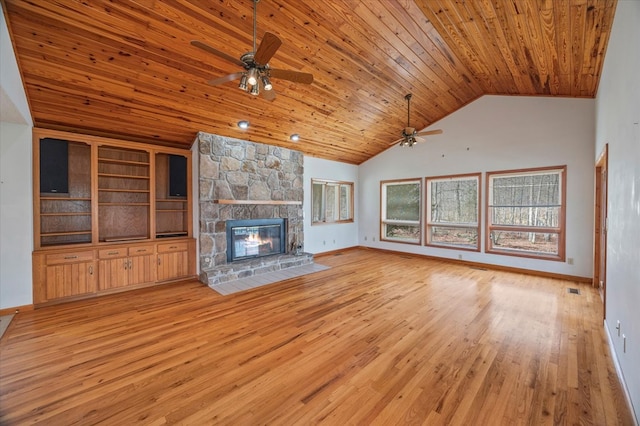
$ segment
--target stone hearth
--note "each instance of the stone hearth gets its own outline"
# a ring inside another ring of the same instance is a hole
[[[306,253],[296,254],[296,247],[304,245],[303,218],[303,154],[298,151],[209,134],[202,132],[197,135],[199,151],[199,196],[200,218],[199,231],[200,247],[200,280],[210,286],[237,279],[288,268],[313,263],[313,255]],[[287,238],[285,254],[276,255],[227,263],[226,220],[287,218]]]

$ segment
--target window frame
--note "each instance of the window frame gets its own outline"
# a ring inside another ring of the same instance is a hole
[[[422,178],[407,178],[405,179],[396,179],[380,181],[380,231],[379,240],[381,241],[417,245],[422,245],[422,215],[423,193],[423,182]],[[412,182],[417,183],[419,192],[418,207],[418,221],[386,220],[386,212],[387,212],[385,187],[388,185],[400,185]],[[407,225],[417,225],[418,229],[418,237],[417,241],[392,238],[386,237],[385,228],[386,224]]]
[[[430,247],[480,252],[482,239],[481,228],[481,212],[482,190],[482,173],[478,172],[476,173],[459,174],[449,175],[425,177],[425,198],[424,196],[425,210],[424,245]],[[476,214],[476,223],[441,223],[431,222],[431,182],[438,181],[469,180],[475,179],[477,183]],[[430,230],[435,227],[440,227],[466,229],[475,229],[477,233],[476,246],[473,247],[455,244],[445,244],[432,242],[430,238],[431,234]]]
[[[315,178],[311,178],[311,226],[320,225],[336,224],[347,223],[354,223],[354,182]],[[327,194],[326,187],[331,186],[336,187],[336,211],[338,216],[338,220],[327,220],[327,214],[326,210],[327,202],[326,198]],[[315,220],[314,217],[315,208],[314,203],[314,185],[323,185],[322,197],[324,214],[322,220]],[[349,206],[349,219],[340,219],[340,213],[341,209],[340,200],[340,189],[343,185],[349,188],[349,196],[347,201]]]
[[[529,258],[565,262],[566,250],[566,206],[567,165],[561,166],[555,166],[486,172],[486,181],[485,226],[485,253]],[[559,187],[560,194],[559,199],[558,227],[552,227],[524,226],[504,225],[494,225],[492,222],[492,217],[490,209],[494,207],[492,203],[492,198],[493,194],[492,187],[493,178],[498,177],[503,177],[542,174],[549,174],[549,172],[558,172],[560,180]],[[491,239],[492,231],[501,231],[519,232],[530,233],[544,233],[557,234],[558,238],[558,247],[557,254],[547,254],[539,252],[515,250],[499,249],[494,247]]]

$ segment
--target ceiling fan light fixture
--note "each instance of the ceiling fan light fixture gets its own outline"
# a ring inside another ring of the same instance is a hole
[[[258,80],[258,70],[255,68],[250,68],[248,72],[248,78],[247,83],[253,86],[255,86],[257,84]]]
[[[263,74],[263,75],[260,76],[263,86],[264,90],[269,91],[270,89],[271,91],[273,87],[268,76]]]
[[[259,88],[257,84],[256,84],[252,86],[250,93],[255,96],[259,95]]]
[[[245,120],[242,120],[237,123],[237,124],[239,128],[244,130],[248,128],[249,126],[249,122]]]
[[[247,81],[248,79],[246,72],[245,74],[243,74],[240,80],[239,85],[238,87],[242,90],[247,91],[248,89]]]

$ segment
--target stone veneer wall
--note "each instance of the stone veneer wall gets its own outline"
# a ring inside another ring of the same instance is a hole
[[[210,285],[246,276],[310,262],[312,258],[308,256],[292,258],[295,247],[304,243],[303,222],[303,154],[298,151],[200,132],[197,137],[199,149],[200,265],[201,271],[200,280]],[[281,217],[287,218],[287,251],[289,255],[249,260],[227,264],[226,220],[237,220]],[[215,200],[262,201],[295,201],[301,203],[296,205],[258,204],[219,204]]]

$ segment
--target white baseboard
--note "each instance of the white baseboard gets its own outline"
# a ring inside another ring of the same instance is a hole
[[[613,340],[608,328],[607,325],[606,318],[603,322],[603,326],[605,330],[610,351],[617,375],[622,386],[623,393],[624,393],[627,404],[631,411],[632,416],[636,426],[639,426],[638,420],[626,383],[622,370],[618,361],[617,353],[613,344]]]

